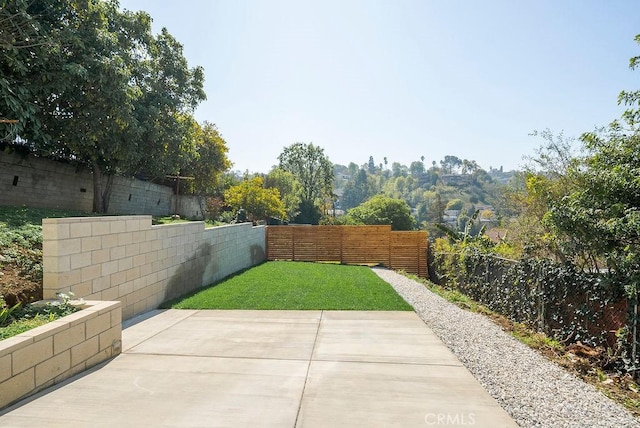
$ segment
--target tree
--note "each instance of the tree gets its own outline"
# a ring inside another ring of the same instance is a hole
[[[374,174],[376,170],[375,162],[373,156],[370,156],[368,161],[368,165],[367,166],[369,174]]]
[[[202,89],[203,73],[201,68],[189,69],[182,53],[182,46],[164,29],[156,38],[152,35],[149,15],[143,12],[119,11],[117,2],[110,0],[69,0],[51,3],[43,0],[14,3],[20,9],[11,11],[33,23],[46,42],[46,50],[36,46],[13,50],[9,54],[14,60],[6,70],[1,91],[15,91],[20,96],[6,99],[6,111],[0,112],[1,116],[17,116],[25,121],[19,135],[45,155],[70,159],[90,166],[94,179],[94,212],[107,211],[114,173],[158,176],[176,172],[196,155],[192,140],[187,137],[192,130],[189,115],[205,96]]]
[[[542,131],[533,131],[530,135],[542,138],[546,142],[535,150],[535,156],[531,156],[526,158],[528,160],[527,171],[540,172],[551,178],[556,178],[565,176],[568,170],[576,158],[578,150],[575,146],[575,139],[566,137],[562,131],[555,136],[548,128]],[[499,172],[502,172],[502,165]]]
[[[625,275],[634,286],[640,288],[640,182],[638,178],[640,174],[640,135],[636,133],[629,135],[619,125],[612,125],[606,133],[585,133],[582,139],[589,153],[584,162],[576,163],[570,170],[570,174],[579,184],[567,195],[560,199],[551,201],[551,207],[545,218],[545,222],[567,239],[561,243],[568,254],[578,249],[590,252],[601,258],[608,268]]]
[[[556,228],[544,220],[552,206],[560,204],[563,198],[579,186],[570,173],[573,163],[577,160],[574,156],[572,140],[564,137],[562,133],[555,135],[547,130],[543,132],[533,134],[543,138],[544,142],[537,151],[534,157],[529,158],[529,165],[526,171],[516,176],[502,191],[506,203],[501,208],[502,212],[510,214],[512,220],[509,225],[509,241],[515,249],[528,255],[549,258],[564,262],[570,259],[583,268],[597,268],[592,255],[572,237],[568,235],[561,239]]]
[[[191,134],[195,147],[195,152],[190,161],[180,170],[179,175],[193,177],[193,180],[188,182],[190,187],[191,192],[197,195],[202,211],[205,212],[207,195],[221,195],[220,184],[222,174],[230,168],[232,164],[227,157],[228,148],[225,141],[219,133],[215,125],[204,121],[202,127],[193,120],[192,125],[193,129]]]
[[[237,213],[241,209],[245,210],[250,221],[266,220],[269,217],[283,218],[285,214],[285,208],[278,190],[274,188],[266,189],[263,186],[264,180],[260,177],[256,177],[242,181],[239,185],[230,187],[225,193],[225,203]]]
[[[392,165],[392,176],[395,177],[406,176],[407,174],[407,167],[397,162],[393,162]]]
[[[576,184],[560,199],[553,200],[543,222],[552,227],[562,240],[560,246],[566,253],[575,249],[594,255],[592,265],[595,269],[606,267],[613,278],[612,283],[624,291],[632,309],[637,304],[640,290],[640,179],[640,130],[638,126],[640,117],[640,91],[622,91],[617,101],[624,104],[628,107],[622,116],[623,124],[615,120],[609,127],[596,132],[585,133],[580,138],[586,151],[586,156],[568,161],[568,175],[570,182]],[[637,345],[633,339],[630,358],[624,364],[636,372],[638,365]],[[628,325],[633,326],[632,334],[635,335],[638,314],[630,312]],[[640,61],[640,57],[631,57],[630,66],[634,70]],[[634,39],[640,44],[640,34]]]
[[[54,89],[66,82],[56,79],[55,73],[50,68],[50,61],[59,51],[61,46],[60,39],[61,30],[58,16],[70,6],[70,2],[62,0],[54,3],[41,1],[23,0],[0,0],[0,83],[0,118],[14,123],[4,122],[0,123],[0,140],[13,141],[18,137],[31,137],[37,140],[46,138],[47,134],[37,116],[41,108],[37,100],[47,94],[56,93]]]
[[[344,189],[342,200],[342,206],[345,210],[359,205],[368,199],[371,193],[367,173],[364,169],[360,169],[356,175],[350,179]]]
[[[356,176],[356,175],[360,169],[360,168],[356,163],[352,162],[350,162],[348,166],[348,169],[350,177],[352,177]]]
[[[390,198],[383,195],[377,195],[364,203],[350,210],[347,215],[347,221],[351,224],[378,225],[383,225],[387,224],[391,225],[393,230],[412,230],[415,224],[415,220],[411,213],[410,208],[404,200]]]
[[[299,213],[302,189],[301,185],[289,171],[286,171],[279,168],[273,168],[267,175],[265,178],[265,187],[278,189],[280,195],[285,207],[286,219],[291,220],[295,218]]]
[[[441,166],[444,172],[450,174],[454,173],[453,172],[455,168],[456,169],[462,165],[462,160],[459,158],[455,156],[450,155],[446,155],[443,160],[440,161]]]
[[[290,172],[302,186],[299,220],[312,220],[312,224],[317,224],[317,221],[313,221],[316,217],[316,213],[320,210],[318,206],[324,202],[325,197],[331,197],[333,193],[332,189],[333,183],[332,165],[322,148],[315,146],[311,143],[305,144],[299,142],[285,148],[283,152],[279,155],[279,167],[284,170]]]
[[[622,118],[630,128],[637,132],[640,121],[640,90],[630,91],[623,90],[619,95],[618,100],[618,105],[623,104],[627,106],[627,108],[623,114]],[[629,62],[629,67],[634,71],[640,64],[640,56],[633,56]],[[640,45],[640,34],[635,36],[635,41]]]
[[[322,217],[322,211],[319,205],[311,201],[302,200],[298,208],[299,212],[297,216],[294,218],[294,222],[298,224],[308,224],[315,225],[319,224]]]
[[[485,209],[480,211],[479,216],[480,219],[486,221],[493,221],[495,218],[495,214],[494,212],[490,210]]]
[[[480,168],[475,160],[470,161],[466,159],[465,158],[462,162],[462,167],[461,171],[463,175],[470,173],[472,174],[478,171]]]
[[[428,212],[428,220],[434,223],[443,223],[444,212],[446,208],[446,205],[441,196],[440,193],[436,192],[432,201],[431,202]]]
[[[410,165],[409,169],[411,173],[411,175],[415,176],[420,175],[424,173],[425,169],[424,165],[422,161],[415,161],[410,164]]]

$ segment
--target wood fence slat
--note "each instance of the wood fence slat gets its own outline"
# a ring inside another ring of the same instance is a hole
[[[370,226],[267,226],[266,240],[267,260],[288,260],[338,262],[345,264],[381,264],[393,269],[400,269],[423,277],[427,277],[427,234],[423,231],[392,231],[390,225]]]

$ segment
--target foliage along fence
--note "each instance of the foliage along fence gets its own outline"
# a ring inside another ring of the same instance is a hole
[[[390,225],[372,226],[288,226],[267,226],[266,237],[267,260],[276,260],[338,262],[345,264],[381,264],[389,268],[401,270],[427,278],[427,233],[423,231],[392,231]]]
[[[583,272],[568,264],[557,264],[548,260],[528,259],[516,261],[485,254],[473,249],[468,249],[461,253],[434,253],[432,264],[433,281],[453,287],[496,312],[506,316],[516,322],[520,322],[559,340],[569,343],[580,341],[586,344],[613,347],[619,339],[630,344],[635,340],[625,335],[629,306],[622,287],[605,275]]]

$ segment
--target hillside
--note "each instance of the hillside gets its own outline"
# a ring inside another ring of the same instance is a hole
[[[371,157],[368,163],[358,165],[352,162],[347,166],[334,164],[334,191],[338,199],[336,208],[345,212],[377,194],[382,194],[405,201],[410,206],[420,228],[429,230],[438,235],[438,230],[432,230],[433,223],[445,221],[453,228],[462,229],[478,209],[482,221],[489,224],[499,218],[499,213],[496,208],[500,189],[514,177],[517,172],[491,168],[488,173],[475,162],[453,156],[447,156],[438,163],[433,161],[427,170],[423,159],[413,162],[408,166],[393,162],[389,167],[388,162],[377,164]]]

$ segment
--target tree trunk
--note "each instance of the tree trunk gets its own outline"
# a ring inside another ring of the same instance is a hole
[[[107,213],[113,182],[114,176],[109,174],[105,175],[98,163],[94,161],[92,164],[93,170],[93,212],[98,213]]]

